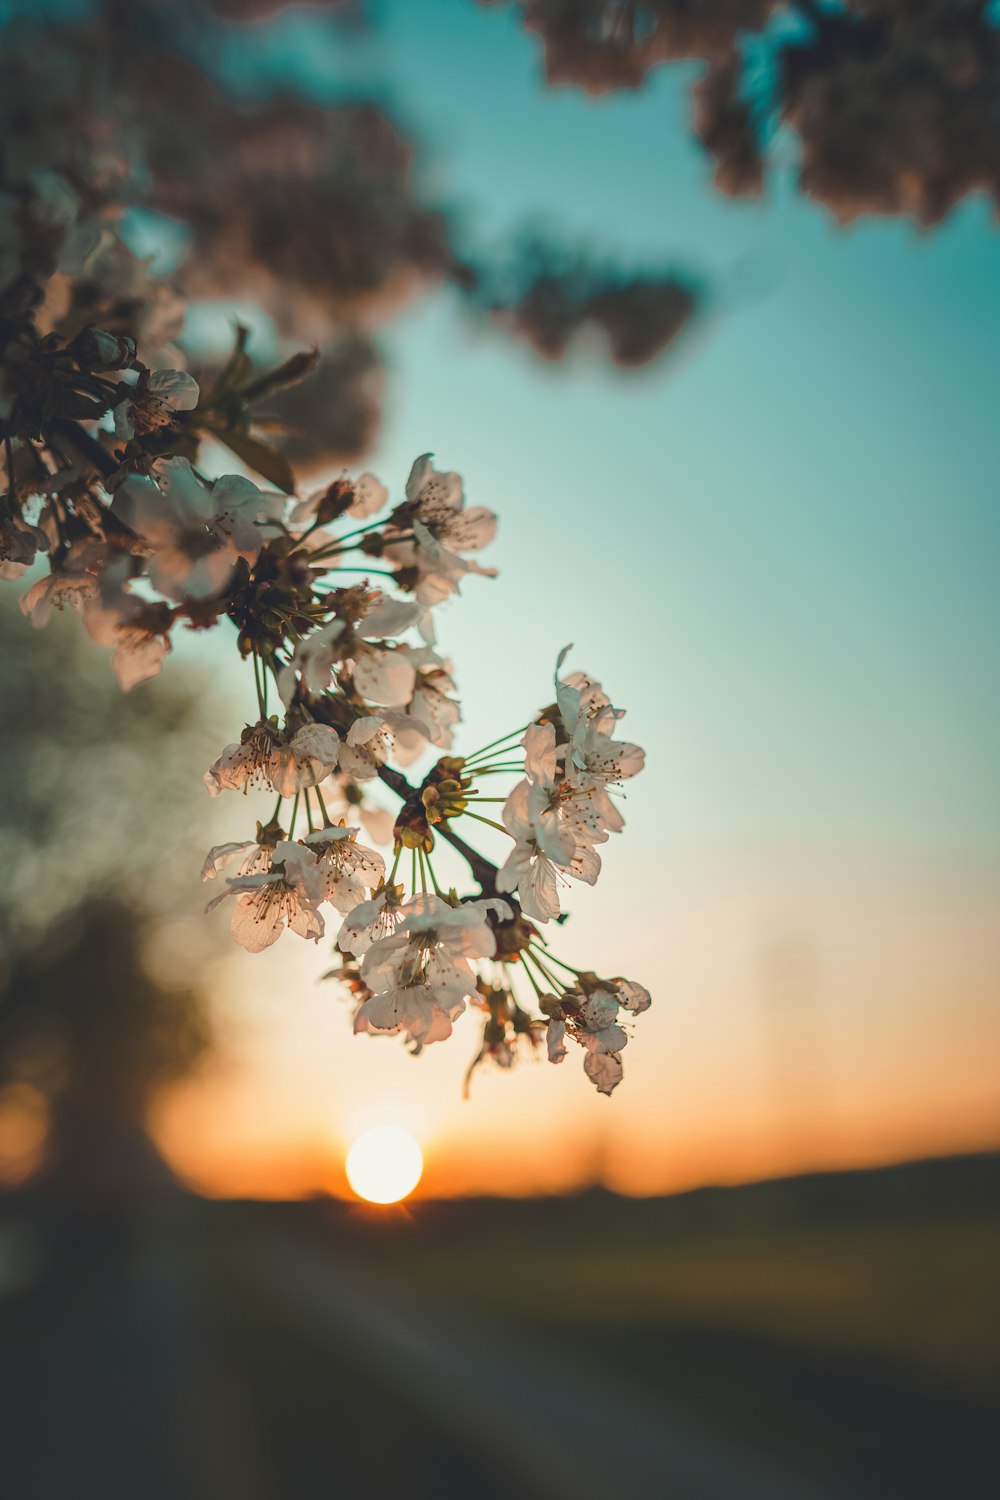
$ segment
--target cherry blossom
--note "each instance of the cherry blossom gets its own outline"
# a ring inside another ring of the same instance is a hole
[[[324,879],[324,898],[344,915],[351,913],[357,905],[365,899],[366,892],[372,890],[385,878],[385,864],[380,854],[356,843],[359,829],[342,826],[329,826],[308,834],[303,842],[319,856],[319,867]]]
[[[426,454],[414,461],[405,489],[408,505],[401,508],[404,515],[425,529],[436,541],[454,553],[479,550],[494,539],[498,519],[494,513],[481,505],[466,510],[463,481],[460,475],[454,472],[441,473],[432,466],[432,455]]]
[[[227,584],[239,559],[255,560],[266,537],[265,523],[273,519],[281,501],[259,490],[252,482],[242,476],[226,475],[207,486],[184,458],[161,461],[157,471],[158,482],[143,476],[128,477],[116,492],[111,510],[146,542],[151,552],[148,562],[149,579],[161,593],[178,600],[203,600],[219,593]]]
[[[175,370],[157,370],[137,386],[131,395],[115,407],[115,432],[120,438],[131,440],[138,434],[145,436],[172,424],[176,412],[193,410],[197,405],[201,394],[197,381],[187,372]]]
[[[213,796],[224,790],[246,790],[253,786],[265,786],[284,797],[322,782],[336,764],[340,751],[340,740],[335,730],[322,724],[306,723],[290,736],[277,728],[276,720],[268,719],[246,727],[239,742],[229,745],[204,775],[205,785]]]
[[[506,918],[513,914],[508,904],[500,900],[474,901],[455,907],[434,896],[418,896],[410,903],[394,932],[370,944],[361,963],[361,978],[372,992],[372,998],[361,1007],[355,1029],[396,1032],[404,1029],[412,1040],[425,1044],[446,1037],[477,983],[471,963],[496,953],[496,939],[487,919],[490,912]]]
[[[543,996],[540,1002],[548,1014],[547,1039],[549,1061],[561,1064],[567,1052],[563,1039],[568,1035],[585,1049],[584,1072],[600,1093],[610,1094],[623,1078],[621,1054],[630,1038],[619,1018],[621,1010],[637,1016],[648,1008],[651,1002],[648,990],[633,981],[620,978],[605,981],[594,974],[579,973],[576,983],[558,996]]]
[[[32,564],[39,552],[48,552],[49,540],[46,534],[40,527],[29,524],[19,516],[0,520],[0,580],[11,581],[20,578]]]
[[[403,903],[403,885],[383,884],[369,900],[361,902],[350,911],[343,924],[337,941],[340,950],[361,958],[374,943],[393,934],[407,916]]]
[[[29,616],[35,628],[44,628],[50,619],[53,608],[62,610],[68,605],[79,611],[87,601],[98,593],[100,573],[108,558],[108,547],[96,539],[77,542],[71,545],[58,567],[32,585],[22,597],[20,603],[21,611]]]
[[[276,397],[307,377],[317,360],[306,350],[262,370],[247,351],[248,331],[238,327],[229,363],[200,380],[186,373],[177,345],[184,299],[124,245],[111,212],[91,212],[104,187],[34,167],[15,195],[16,224],[0,223],[0,272],[25,281],[26,299],[0,320],[0,434],[6,479],[0,533],[0,577],[14,579],[43,562],[21,602],[36,628],[69,605],[93,641],[107,650],[122,690],[137,691],[161,669],[179,632],[231,631],[242,669],[241,729],[203,775],[207,792],[267,796],[248,831],[208,850],[200,875],[221,885],[209,909],[229,901],[233,939],[252,953],[271,947],[285,929],[316,941],[325,934],[326,909],[338,912],[336,976],[353,1003],[355,1032],[404,1035],[414,1052],[447,1038],[468,1008],[480,1026],[470,1072],[487,1061],[504,1070],[543,1047],[559,1063],[573,1042],[583,1050],[587,1075],[605,1093],[617,1084],[630,1021],[650,1003],[646,991],[626,980],[602,980],[556,956],[540,929],[561,917],[561,897],[575,879],[594,884],[603,870],[598,852],[624,824],[611,793],[643,766],[639,748],[616,738],[621,712],[586,673],[557,677],[555,705],[517,708],[519,727],[465,754],[455,667],[438,640],[433,611],[469,579],[496,574],[477,559],[496,534],[496,514],[467,501],[462,477],[418,457],[399,498],[370,473],[340,475],[302,500],[298,474],[269,440]],[[77,297],[98,321],[36,324],[33,312],[51,293]],[[484,822],[511,841],[498,865],[481,854],[473,841]],[[219,445],[228,447],[251,474],[218,472]],[[505,699],[521,686],[498,664]]]
[[[242,875],[228,881],[225,889],[209,903],[207,910],[211,911],[230,896],[235,899],[231,928],[234,939],[249,952],[258,952],[274,943],[286,927],[300,936],[317,940],[324,934],[324,919],[317,909],[324,896],[325,878],[314,853],[300,844],[281,841],[274,849],[271,867],[266,871]]]

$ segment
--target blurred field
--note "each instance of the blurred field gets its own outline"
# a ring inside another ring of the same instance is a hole
[[[680,1411],[701,1429],[857,1495],[990,1495],[1000,1401],[1000,1158],[984,1157],[705,1191],[660,1200],[625,1200],[598,1191],[570,1200],[429,1203],[396,1210],[312,1211],[309,1229],[321,1246],[333,1227],[346,1274],[389,1291],[450,1323],[471,1320],[483,1331],[498,1327],[647,1402]]]
[[[2,1394],[15,1455],[4,1491],[24,1498],[146,1496],[321,1497],[362,1485],[376,1496],[399,1484],[415,1495],[661,1495],[806,1500],[823,1497],[993,1496],[1000,1426],[1000,1157],[977,1157],[691,1193],[666,1200],[624,1200],[599,1191],[559,1200],[461,1200],[382,1210],[318,1200],[307,1204],[206,1203],[180,1194],[143,1222],[99,1222],[51,1244],[1,1304],[8,1379]],[[26,1233],[28,1201],[7,1202],[6,1235]],[[50,1488],[37,1483],[40,1452]]]

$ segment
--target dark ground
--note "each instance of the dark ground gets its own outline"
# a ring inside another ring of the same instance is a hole
[[[0,1203],[0,1496],[14,1500],[296,1500],[346,1495],[665,1497],[687,1500],[919,1500],[923,1497],[993,1500],[1000,1457],[1000,1157],[983,1156],[633,1201],[598,1192],[553,1201],[467,1200],[377,1211],[323,1200],[304,1204],[211,1203],[164,1190],[139,1208],[69,1213],[36,1188]]]

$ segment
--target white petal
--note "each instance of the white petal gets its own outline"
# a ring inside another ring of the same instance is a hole
[[[222,868],[231,863],[242,853],[252,847],[254,841],[248,841],[232,842],[213,847],[209,852],[202,866],[201,875],[202,881],[213,879]]]
[[[355,519],[365,519],[382,509],[388,498],[388,491],[373,474],[366,471],[353,482],[354,498],[351,504],[345,513]]]
[[[621,1080],[623,1073],[623,1067],[620,1057],[613,1053],[605,1053],[589,1052],[584,1061],[584,1070],[600,1093],[610,1095]]]
[[[177,410],[193,410],[197,405],[201,394],[197,381],[187,372],[172,370],[155,371],[150,377],[148,389],[154,395],[166,401]]]

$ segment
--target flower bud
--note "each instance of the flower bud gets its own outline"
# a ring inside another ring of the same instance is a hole
[[[136,345],[133,339],[125,335],[116,335],[92,325],[84,329],[73,341],[70,347],[74,357],[81,368],[88,370],[117,370],[131,368],[136,360]]]

